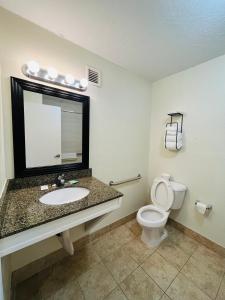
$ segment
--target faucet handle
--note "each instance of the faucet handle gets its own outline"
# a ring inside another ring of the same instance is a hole
[[[63,174],[62,173],[59,179],[61,184],[64,185],[65,183],[65,175]]]
[[[64,176],[64,174],[58,174],[55,180],[55,184],[59,187],[59,186],[64,185],[65,181]]]

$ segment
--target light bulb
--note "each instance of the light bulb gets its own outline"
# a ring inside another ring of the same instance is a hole
[[[55,69],[51,67],[47,69],[47,74],[48,78],[53,80],[57,78],[58,74],[56,70],[57,69]]]
[[[73,76],[69,74],[67,75],[66,75],[65,79],[67,84],[72,85],[73,85],[75,80]]]
[[[87,88],[88,84],[88,80],[86,78],[82,78],[80,81],[80,87],[83,88]]]
[[[30,61],[25,65],[27,65],[27,69],[28,73],[33,74],[37,74],[39,72],[40,68],[39,64],[35,61]]]

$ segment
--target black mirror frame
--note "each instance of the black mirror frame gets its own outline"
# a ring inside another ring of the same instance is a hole
[[[88,96],[74,93],[43,85],[34,82],[12,77],[11,78],[11,86],[12,108],[13,143],[14,149],[14,162],[15,178],[47,174],[74,170],[89,169],[89,120],[90,100]],[[79,102],[83,104],[82,136],[82,163],[76,163],[30,168],[26,168],[25,136],[24,111],[24,90],[62,98],[65,99]]]

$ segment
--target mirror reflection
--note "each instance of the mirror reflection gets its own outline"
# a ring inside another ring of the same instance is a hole
[[[65,99],[29,91],[24,91],[24,108],[26,159],[26,167],[29,168],[74,163],[82,163],[82,118],[83,114],[82,107],[82,103]]]

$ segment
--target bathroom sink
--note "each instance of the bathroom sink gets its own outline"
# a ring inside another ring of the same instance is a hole
[[[74,202],[79,200],[85,197],[89,194],[90,191],[88,189],[80,187],[75,187],[73,188],[65,188],[53,191],[46,194],[39,199],[40,202],[49,205],[60,205]]]

